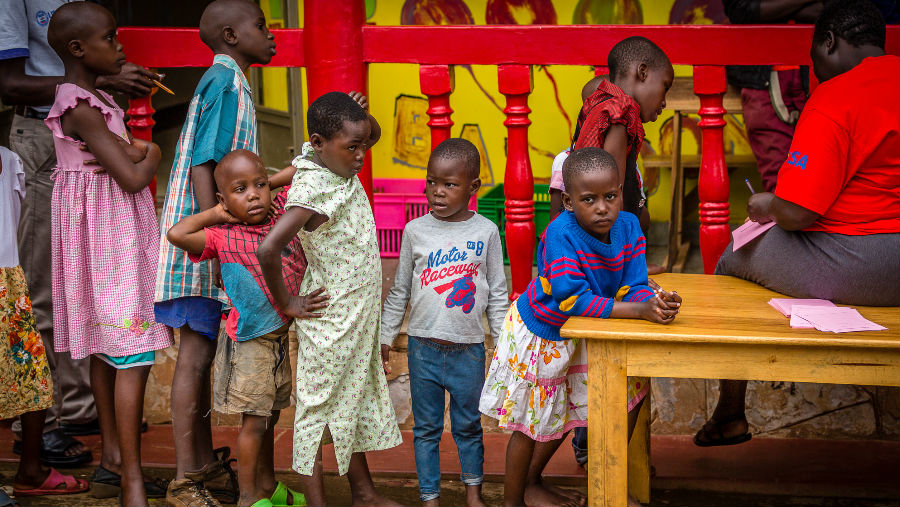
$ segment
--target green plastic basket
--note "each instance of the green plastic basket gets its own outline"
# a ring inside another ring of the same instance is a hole
[[[478,199],[478,213],[488,218],[497,225],[503,245],[503,255],[505,264],[509,263],[505,239],[505,201],[503,184],[499,184]],[[536,234],[535,249],[540,237],[550,220],[550,204],[549,185],[534,185],[534,193],[533,197],[535,210],[535,216],[534,220]],[[533,255],[533,262],[537,259]]]

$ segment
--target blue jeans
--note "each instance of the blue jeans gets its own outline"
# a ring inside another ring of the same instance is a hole
[[[485,376],[485,349],[483,343],[443,345],[426,339],[409,336],[408,357],[412,406],[414,418],[414,449],[421,500],[428,501],[439,497],[441,480],[439,449],[444,423],[445,389],[450,395],[451,432],[457,446],[461,467],[461,481],[467,485],[480,485],[483,481],[483,469],[484,455],[483,432],[478,407]]]

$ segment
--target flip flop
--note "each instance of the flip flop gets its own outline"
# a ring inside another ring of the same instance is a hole
[[[752,436],[749,431],[742,434],[729,437],[725,436],[721,429],[722,426],[741,419],[736,419],[720,422],[710,419],[704,425],[695,435],[693,439],[694,444],[699,447],[707,447],[736,445],[751,440]],[[705,435],[702,440],[701,435]]]
[[[283,482],[278,481],[275,490],[270,498],[272,507],[299,507],[306,505],[305,497],[302,493],[289,489]],[[293,500],[292,504],[287,504],[287,499],[289,492]]]
[[[48,476],[42,484],[36,488],[28,489],[19,489],[14,487],[14,494],[18,497],[53,495],[61,495],[81,493],[87,491],[89,487],[87,481],[81,479],[77,479],[70,475],[64,475],[60,473],[55,469],[51,468]],[[65,486],[65,488],[60,488],[60,486]]]
[[[273,507],[273,504],[270,499],[264,498],[257,501],[250,506],[253,507]]]
[[[40,454],[41,463],[46,466],[62,468],[68,468],[75,467],[92,461],[92,455],[91,451],[86,449],[80,454],[69,456],[65,452],[76,445],[82,444],[81,442],[57,429],[47,432],[42,435]],[[22,440],[16,440],[13,444],[13,452],[21,456],[22,450]]]
[[[112,498],[118,496],[121,492],[121,476],[109,470],[102,466],[98,466],[91,477],[90,484],[91,495],[95,498]],[[160,478],[144,480],[145,493],[148,498],[165,498],[168,485],[168,481]]]

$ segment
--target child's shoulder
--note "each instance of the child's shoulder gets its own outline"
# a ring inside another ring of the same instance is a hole
[[[204,73],[197,85],[194,95],[206,96],[219,94],[224,90],[235,90],[235,80],[236,72],[229,67],[218,63],[213,63]]]

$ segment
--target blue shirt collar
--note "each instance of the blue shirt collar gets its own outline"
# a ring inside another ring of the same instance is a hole
[[[232,57],[224,54],[216,54],[214,58],[213,64],[221,64],[231,69],[239,76],[242,86],[248,93],[252,93],[252,90],[243,72]]]

